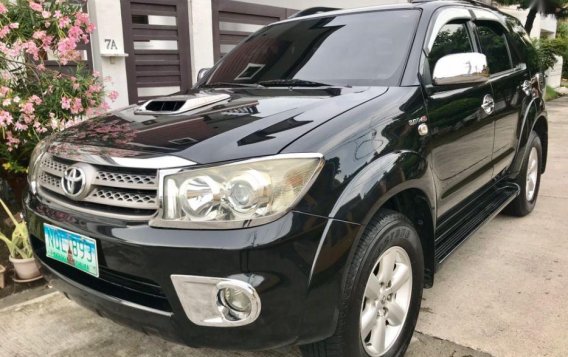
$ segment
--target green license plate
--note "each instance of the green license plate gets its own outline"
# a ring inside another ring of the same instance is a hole
[[[46,249],[46,255],[53,259],[70,265],[82,271],[97,277],[99,276],[99,270],[98,266],[96,241],[91,238],[75,233],[44,223],[44,233]]]

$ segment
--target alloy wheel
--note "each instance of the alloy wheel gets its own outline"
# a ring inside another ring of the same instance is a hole
[[[526,178],[526,198],[529,203],[534,199],[538,181],[538,169],[539,171],[538,155],[537,148],[533,147],[530,153],[528,162]]]
[[[412,291],[412,268],[409,256],[402,247],[395,246],[386,250],[378,259],[368,279],[362,304],[360,316],[360,334],[363,345],[367,353],[374,357],[383,355],[390,350],[401,334],[410,306]]]

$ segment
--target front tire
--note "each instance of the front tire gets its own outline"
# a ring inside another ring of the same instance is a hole
[[[507,214],[520,217],[526,216],[533,211],[537,200],[540,186],[542,167],[542,146],[541,141],[537,133],[532,130],[528,143],[528,149],[522,164],[521,171],[515,181],[521,187],[521,191],[518,197],[509,204],[504,211]]]
[[[424,265],[421,241],[412,223],[404,216],[399,213],[384,209],[372,220],[360,240],[349,270],[343,294],[337,329],[333,336],[323,341],[300,347],[304,357],[339,357],[345,356],[354,357],[403,356],[411,340],[419,313],[424,281]]]

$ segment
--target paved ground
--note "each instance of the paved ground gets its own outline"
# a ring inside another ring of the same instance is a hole
[[[522,219],[500,216],[470,239],[446,262],[437,276],[434,288],[426,291],[417,330],[407,356],[453,356],[457,357],[508,356],[566,356],[568,349],[568,319],[566,299],[568,292],[568,179],[568,98],[549,103],[550,125],[550,147],[548,171],[544,177],[538,204],[532,215]],[[103,355],[122,356],[258,357],[299,356],[298,349],[253,353],[231,353],[209,350],[195,350],[171,344],[124,328],[84,310],[55,293],[39,296],[43,292],[31,291],[27,295],[0,301],[0,356],[99,356]],[[28,296],[34,298],[24,303],[16,303],[17,299],[24,300]]]

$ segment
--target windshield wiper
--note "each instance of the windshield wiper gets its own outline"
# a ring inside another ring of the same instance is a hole
[[[326,87],[333,86],[330,84],[322,83],[318,82],[300,79],[275,79],[271,80],[264,80],[257,83],[263,86],[286,86],[307,87]]]
[[[202,87],[228,87],[226,88],[235,87],[259,88],[264,87],[263,85],[255,83],[247,83],[227,82],[213,82],[215,83],[210,83],[202,85]]]

